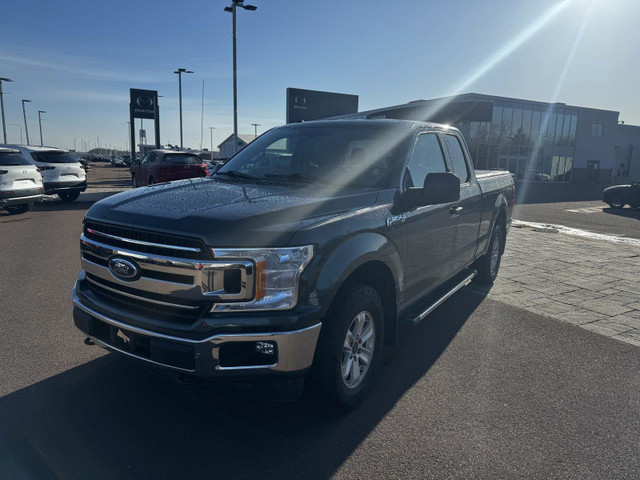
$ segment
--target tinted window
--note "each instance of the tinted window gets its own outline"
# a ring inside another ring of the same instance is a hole
[[[74,157],[69,154],[65,152],[59,152],[51,151],[49,152],[33,152],[32,154],[38,162],[49,163],[79,163]]]
[[[469,178],[469,174],[462,148],[457,137],[450,135],[445,135],[444,137],[449,150],[453,173],[460,178],[461,183],[467,182]]]
[[[200,165],[202,162],[200,158],[196,155],[180,154],[169,154],[164,156],[163,163],[171,165]]]
[[[417,137],[416,143],[405,173],[404,182],[405,188],[414,187],[422,187],[427,174],[431,173],[446,172],[446,167],[442,151],[436,134],[422,134]]]
[[[386,186],[388,182],[400,149],[410,132],[406,128],[382,126],[372,122],[365,126],[343,125],[337,122],[335,126],[310,126],[302,128],[278,128],[264,134],[252,142],[216,172],[217,176],[229,178],[238,173],[251,176],[260,181],[317,183],[345,188],[377,188]]]
[[[0,153],[0,166],[25,165],[32,165],[19,154],[9,153]]]

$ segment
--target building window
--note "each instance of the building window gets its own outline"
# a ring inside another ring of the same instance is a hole
[[[591,129],[591,135],[594,136],[601,137],[603,133],[603,124],[601,124],[593,123]]]

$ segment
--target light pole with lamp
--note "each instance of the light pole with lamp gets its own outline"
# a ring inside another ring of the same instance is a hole
[[[257,127],[262,125],[260,124],[254,123],[250,124],[254,126],[254,137],[257,138]]]
[[[25,128],[26,139],[27,145],[30,145],[30,141],[29,136],[27,122],[26,116],[25,103],[31,103],[31,100],[23,99],[22,100],[22,105],[23,113]]]
[[[213,161],[213,130],[217,128],[215,127],[209,126],[211,127],[207,127],[210,129],[210,137],[211,141],[210,150],[211,161]]]
[[[0,77],[0,107],[2,123],[3,127],[4,142],[6,145],[7,141],[6,124],[4,108],[3,95],[2,86],[2,82],[13,82],[13,80],[4,77]]]
[[[187,70],[183,68],[178,68],[173,74],[178,74],[179,80],[179,107],[180,129],[180,145],[183,149],[183,129],[182,106],[182,98],[181,75],[184,73],[194,73],[193,71]]]
[[[232,5],[224,8],[225,11],[232,13],[232,24],[233,46],[233,99],[234,107],[233,105],[234,115],[234,154],[237,153],[238,141],[237,103],[237,77],[236,32],[236,11],[238,6],[249,11],[255,11],[258,7],[251,5],[245,5],[243,0],[232,0]]]
[[[39,146],[43,146],[43,142],[42,127],[41,115],[42,113],[46,113],[46,111],[38,110],[39,125],[40,133],[40,141],[41,145]],[[75,149],[75,138],[74,140],[74,151]]]

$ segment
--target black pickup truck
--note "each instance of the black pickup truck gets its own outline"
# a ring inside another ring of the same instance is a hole
[[[261,135],[210,177],[171,182],[120,193],[94,204],[86,214],[80,243],[82,269],[73,290],[74,324],[87,335],[86,344],[96,344],[176,376],[180,381],[225,385],[236,391],[264,391],[265,398],[296,399],[307,383],[325,401],[351,408],[361,400],[372,383],[381,360],[383,346],[397,343],[405,331],[473,279],[491,283],[498,271],[511,218],[515,189],[509,172],[475,172],[460,131],[443,125],[393,120],[312,121],[275,128]]]

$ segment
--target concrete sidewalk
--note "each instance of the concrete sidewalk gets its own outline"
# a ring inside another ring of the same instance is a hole
[[[607,241],[574,236],[558,232],[519,226],[510,230],[498,278],[492,287],[473,287],[479,290],[488,292],[489,298],[526,309],[532,312],[549,316],[622,341],[640,346],[640,288],[637,283],[640,278],[640,247]]]

